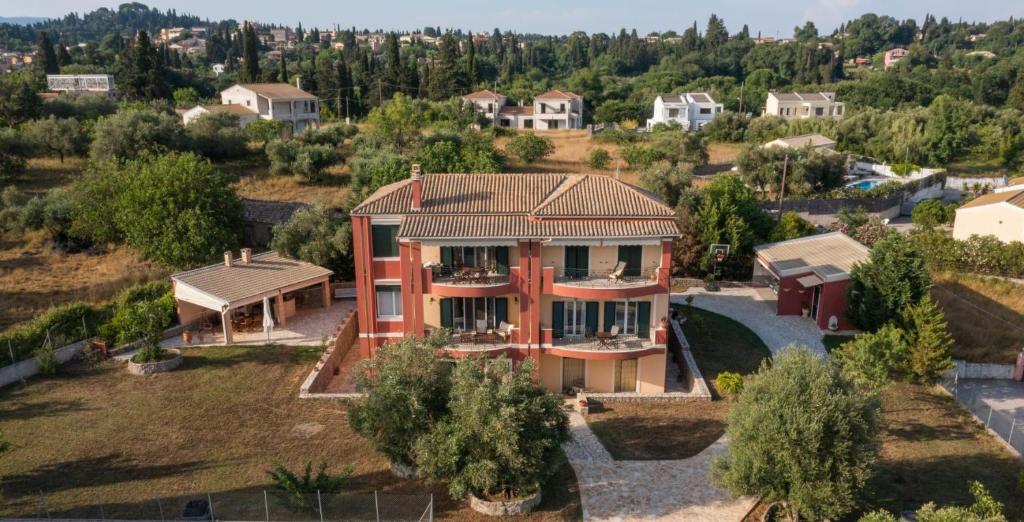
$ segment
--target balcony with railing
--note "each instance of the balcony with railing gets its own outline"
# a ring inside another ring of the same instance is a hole
[[[478,297],[503,295],[514,291],[511,273],[516,268],[498,267],[493,264],[488,266],[478,267],[435,264],[424,267],[425,292],[450,297]]]
[[[612,269],[600,270],[544,267],[544,293],[567,297],[598,298],[636,297],[653,294],[662,289],[667,289],[667,270],[657,267],[651,267],[640,269],[631,269],[620,265]]]
[[[575,358],[609,360],[624,359],[640,357],[664,351],[665,346],[656,344],[652,339],[632,334],[623,334],[611,335],[603,333],[593,335],[565,335],[560,338],[552,339],[550,345],[545,351],[552,355]]]

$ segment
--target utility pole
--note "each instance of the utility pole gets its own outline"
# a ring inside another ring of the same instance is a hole
[[[379,106],[382,106],[383,102],[382,101],[382,81],[379,77],[378,80],[378,86],[379,102]]]
[[[780,193],[778,211],[778,218],[781,223],[783,212],[783,205],[785,192],[785,188],[786,178],[788,166],[788,153],[784,157],[784,163],[781,182],[780,189]]]
[[[350,124],[349,103],[349,97],[347,96],[345,97],[346,113],[346,124]]]
[[[739,113],[743,115],[743,110],[744,106],[743,105],[744,101],[743,96],[745,84],[745,80],[741,85],[741,89],[739,99]]]

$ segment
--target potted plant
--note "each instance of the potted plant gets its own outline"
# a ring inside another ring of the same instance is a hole
[[[180,366],[182,359],[180,350],[174,349],[162,349],[160,343],[169,312],[163,300],[135,303],[128,313],[126,324],[131,325],[131,331],[123,333],[136,337],[139,348],[129,361],[128,369],[132,374],[143,375],[170,371]]]

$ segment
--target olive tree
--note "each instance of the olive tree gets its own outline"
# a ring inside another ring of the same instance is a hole
[[[548,156],[554,152],[554,144],[549,138],[543,137],[530,133],[519,133],[510,140],[506,147],[506,152],[517,157],[526,164],[531,164],[543,158]]]
[[[183,133],[177,117],[150,109],[129,108],[99,119],[95,125],[93,133],[95,137],[90,148],[90,157],[95,160],[113,159],[122,161],[139,157],[144,154],[159,154],[180,149],[183,143]]]
[[[793,520],[798,516],[813,520],[842,518],[854,508],[856,496],[869,477],[878,450],[877,433],[881,405],[876,394],[866,392],[846,379],[826,361],[806,349],[790,346],[759,370],[749,381],[728,414],[726,432],[730,442],[728,452],[713,463],[713,481],[733,494],[758,496],[769,502],[782,502]]]
[[[317,204],[298,210],[286,222],[274,226],[270,247],[280,254],[329,268],[337,275],[345,279],[350,279],[353,272],[352,247],[352,231],[350,222],[339,212],[323,204]]]

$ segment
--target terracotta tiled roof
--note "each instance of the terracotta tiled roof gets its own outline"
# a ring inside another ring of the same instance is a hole
[[[957,209],[965,209],[978,207],[1000,203],[1008,203],[1018,207],[1024,209],[1024,189],[1020,190],[1012,190],[983,195],[974,199]]]
[[[580,97],[574,93],[565,91],[555,90],[551,90],[534,97],[536,99],[575,99]]]
[[[463,96],[463,99],[467,99],[471,100],[475,99],[496,100],[500,99],[501,96],[489,90],[486,89],[478,91]]]
[[[280,256],[272,251],[252,256],[251,263],[245,264],[237,257],[230,268],[222,263],[171,275],[173,280],[187,285],[227,303],[235,302],[261,295],[294,285],[323,278],[332,274],[331,270],[309,263]]]
[[[244,88],[250,90],[261,96],[271,99],[287,100],[316,99],[316,96],[306,92],[290,84],[284,83],[258,83],[254,84],[238,84]]]
[[[855,264],[868,261],[870,251],[867,247],[841,232],[833,232],[763,245],[755,246],[755,251],[758,258],[767,263],[778,274],[784,276],[812,272],[829,282],[848,278],[849,272]]]
[[[352,215],[394,215],[405,216],[399,237],[466,237],[613,237],[678,235],[674,211],[652,194],[607,176],[582,174],[427,174],[422,177],[421,210],[411,211],[411,180],[406,180],[383,187],[352,211]]]

